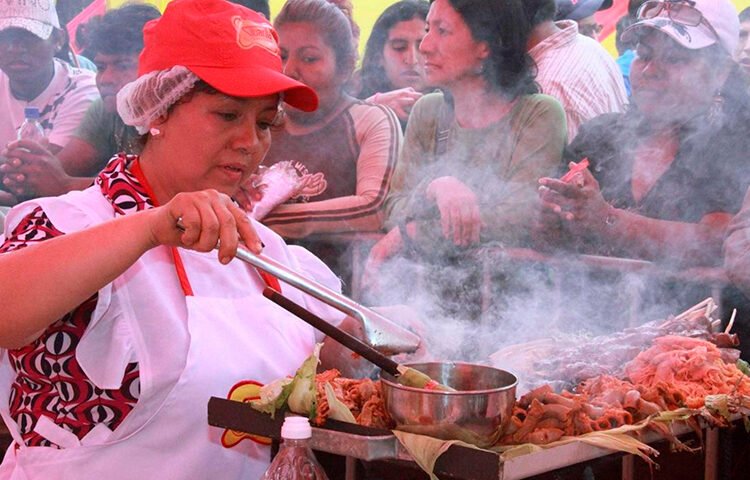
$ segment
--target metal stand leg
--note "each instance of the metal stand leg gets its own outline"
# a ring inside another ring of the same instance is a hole
[[[705,438],[705,454],[704,461],[705,465],[704,476],[704,480],[718,480],[718,464],[719,442],[719,428],[707,428]]]
[[[625,455],[622,459],[622,467],[621,480],[634,480],[634,475],[635,455]]]
[[[348,457],[348,455],[345,459],[345,480],[356,480],[356,475],[357,459],[353,457]]]

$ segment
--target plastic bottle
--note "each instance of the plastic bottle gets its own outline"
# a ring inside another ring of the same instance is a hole
[[[261,480],[328,480],[327,475],[316,459],[309,445],[312,432],[308,419],[304,417],[290,416],[285,418],[281,431],[283,441],[280,450],[263,476]]]
[[[45,137],[44,129],[42,127],[39,121],[40,115],[40,110],[36,107],[25,107],[24,112],[25,120],[19,128],[17,134],[17,139],[19,140],[23,139],[32,140],[36,142],[41,142]]]

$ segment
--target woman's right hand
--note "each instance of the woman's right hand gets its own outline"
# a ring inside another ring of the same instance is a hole
[[[370,102],[386,106],[392,109],[400,120],[407,121],[413,105],[424,95],[411,87],[408,87],[387,92],[378,93],[367,99]]]
[[[480,239],[480,231],[482,225],[479,204],[476,194],[465,184],[454,177],[447,176],[434,179],[426,189],[427,198],[435,201],[440,212],[442,231],[445,238],[452,241],[456,246],[469,246],[478,243]]]
[[[365,263],[361,280],[361,285],[363,289],[375,292],[379,290],[378,280],[382,266],[388,260],[396,255],[403,250],[404,244],[399,228],[394,228],[379,240],[372,248]]]
[[[153,246],[164,245],[183,247],[207,253],[219,244],[219,259],[224,265],[233,259],[240,242],[244,243],[252,253],[260,254],[262,247],[261,241],[246,213],[232,201],[230,197],[215,190],[203,190],[205,191],[180,193],[174,196],[167,204],[149,211],[152,215],[150,223],[150,239]]]

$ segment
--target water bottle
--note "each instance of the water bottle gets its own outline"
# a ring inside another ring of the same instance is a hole
[[[19,140],[23,139],[30,140],[40,143],[45,137],[44,129],[42,127],[39,121],[40,115],[40,110],[36,107],[29,106],[24,109],[25,120],[19,128],[17,134],[17,139]]]
[[[285,418],[281,431],[283,441],[280,450],[263,476],[261,480],[328,480],[327,475],[316,459],[309,445],[312,432],[308,419],[304,417],[290,416]]]

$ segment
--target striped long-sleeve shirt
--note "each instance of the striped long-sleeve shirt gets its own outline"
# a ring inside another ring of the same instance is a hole
[[[560,30],[533,47],[529,52],[536,64],[538,69],[536,80],[542,88],[542,93],[558,98],[565,111],[568,130],[568,140],[573,141],[581,124],[601,114],[621,112],[627,100],[623,77],[615,61],[601,45],[591,38],[578,34],[578,28],[575,21],[567,20],[555,23]]]

